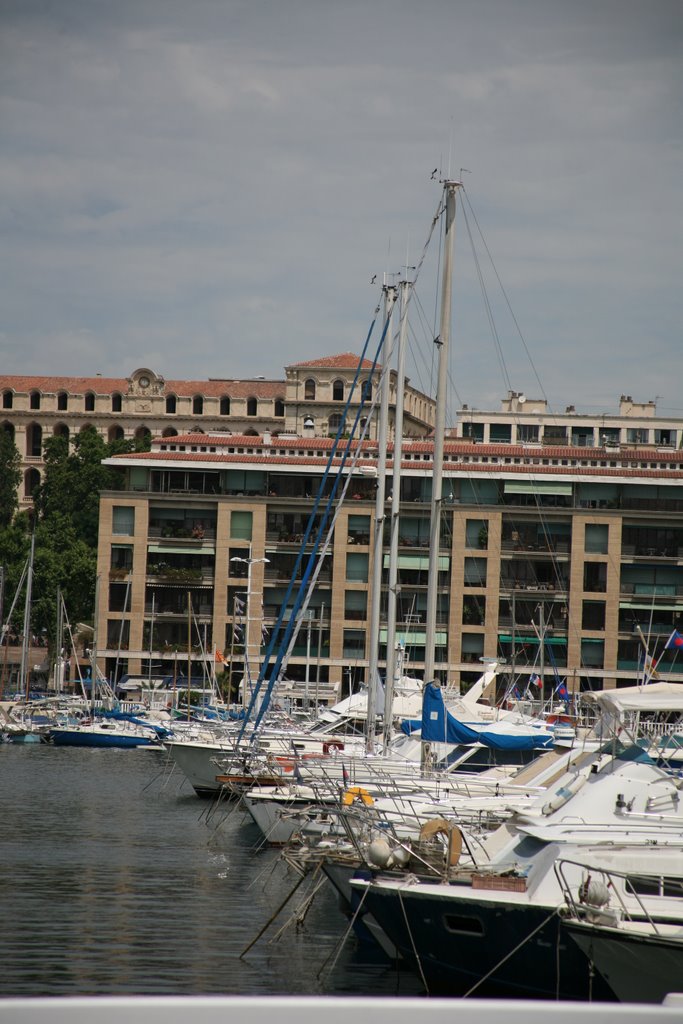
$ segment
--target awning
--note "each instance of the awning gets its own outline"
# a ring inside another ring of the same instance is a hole
[[[426,554],[403,554],[398,556],[397,563],[398,568],[428,571],[429,567],[429,556]],[[448,571],[450,562],[449,556],[440,556],[438,558],[438,571]],[[384,555],[384,568],[388,568],[390,559],[390,555]]]
[[[426,632],[415,631],[404,633],[397,629],[396,634],[397,639],[401,641],[406,645],[417,646],[425,646],[426,640]],[[446,646],[447,642],[447,632],[435,632],[435,645],[442,647]],[[387,639],[387,629],[380,629],[380,643],[386,643]]]
[[[683,599],[677,604],[661,604],[657,598],[655,598],[655,604],[651,601],[647,603],[640,603],[620,602],[619,606],[620,610],[643,610],[650,611],[654,608],[659,611],[663,610],[670,611],[676,611],[680,612],[683,608]]]
[[[538,644],[539,640],[537,636],[530,636],[526,635],[520,636],[518,635],[514,637],[515,643],[526,644]],[[567,638],[561,637],[546,637],[543,643],[554,645],[567,645]],[[498,639],[500,643],[512,643],[513,638],[509,635],[499,635]]]
[[[568,495],[572,495],[572,483],[567,483],[540,481],[506,481],[504,485],[504,492],[512,494],[525,494]]]

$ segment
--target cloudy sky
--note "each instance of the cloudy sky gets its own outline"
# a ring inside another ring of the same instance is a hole
[[[440,195],[439,177],[462,175],[465,191],[457,232],[452,361],[453,402],[493,408],[509,388],[547,397],[553,408],[616,412],[620,393],[657,402],[659,411],[683,416],[681,128],[683,5],[677,0],[162,0],[0,0],[0,372],[125,376],[143,364],[170,378],[282,376],[284,364],[362,348],[379,296],[377,281],[418,263]],[[429,391],[436,316],[439,236],[436,232],[415,291],[409,370],[413,382]]]

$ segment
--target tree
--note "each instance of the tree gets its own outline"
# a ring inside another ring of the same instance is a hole
[[[0,429],[0,529],[9,526],[14,518],[18,508],[17,492],[21,481],[21,459],[10,431]]]

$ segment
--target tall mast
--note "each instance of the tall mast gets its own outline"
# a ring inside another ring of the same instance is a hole
[[[35,529],[32,534],[26,581],[22,644],[20,670],[20,685],[28,701],[30,690],[29,649],[31,634],[31,617],[33,572],[35,545]]]
[[[440,331],[436,342],[438,349],[438,366],[430,523],[429,565],[427,599],[425,661],[424,680],[429,683],[434,678],[437,614],[439,548],[442,494],[443,461],[450,338],[453,248],[455,229],[456,190],[461,186],[459,182],[447,180],[444,184],[445,202],[445,232],[440,321]]]
[[[380,375],[380,390],[378,434],[377,483],[373,541],[371,599],[369,626],[369,664],[367,690],[366,733],[366,748],[369,754],[374,751],[375,733],[377,710],[377,695],[379,683],[379,652],[383,550],[383,537],[385,513],[386,466],[386,454],[388,434],[388,419],[390,359],[392,336],[391,320],[396,297],[396,287],[384,285],[385,321],[389,321],[383,348],[382,371]]]
[[[401,311],[400,316],[395,409],[391,507],[389,565],[387,601],[387,644],[383,733],[383,749],[386,754],[391,737],[394,684],[402,672],[402,658],[397,672],[396,640],[399,528],[404,402],[405,378],[405,357],[407,338],[407,323],[408,301],[411,284],[407,279],[400,282]]]

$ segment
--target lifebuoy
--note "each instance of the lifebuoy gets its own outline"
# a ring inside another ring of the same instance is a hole
[[[373,806],[374,800],[367,790],[359,786],[353,786],[345,791],[342,798],[342,802],[344,806],[350,806],[356,801],[360,801],[366,806]]]
[[[339,741],[325,741],[322,748],[324,754],[328,754],[334,750],[340,750],[340,751],[344,749],[344,744]]]

